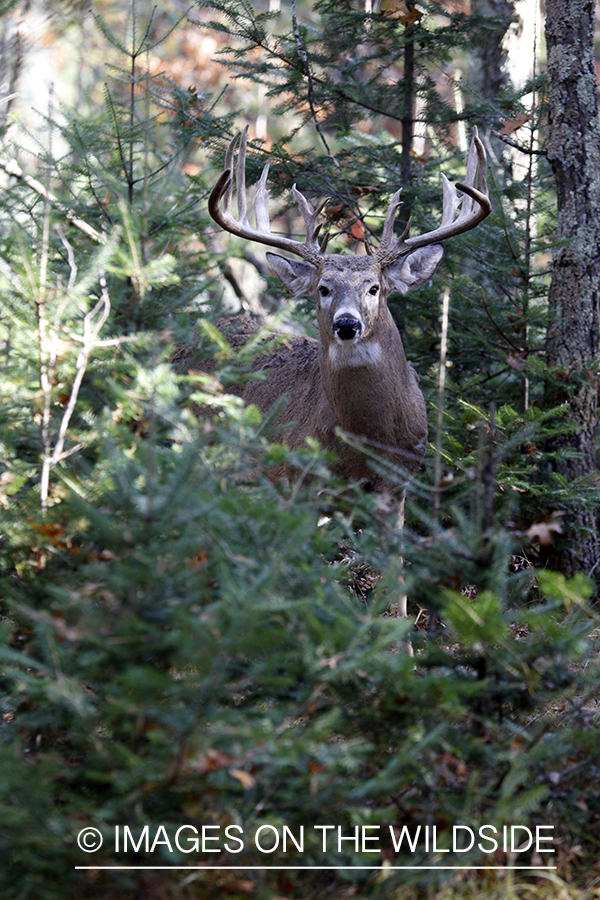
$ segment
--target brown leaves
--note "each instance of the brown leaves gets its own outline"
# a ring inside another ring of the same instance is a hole
[[[229,767],[234,760],[233,756],[215,748],[211,748],[201,757],[195,759],[189,763],[189,769],[203,775],[209,772]]]
[[[537,522],[531,524],[525,533],[526,537],[532,541],[537,541],[542,546],[547,546],[552,544],[554,534],[562,534],[562,526],[558,518],[565,514],[561,511],[554,511],[547,519]]]
[[[403,0],[381,0],[379,9],[380,13],[395,16],[404,26],[411,27],[421,20],[423,13],[414,3]]]
[[[503,120],[503,128],[498,133],[502,136],[509,136],[520,128],[531,119],[531,115],[523,113],[517,113],[513,119],[507,118]]]
[[[198,569],[205,566],[208,560],[208,556],[207,552],[203,550],[199,550],[193,558],[186,560],[186,564],[192,569]]]
[[[508,354],[505,361],[510,367],[515,369],[519,371],[523,371],[527,364],[526,354],[520,352]]]
[[[244,789],[245,790],[252,788],[255,784],[256,780],[253,775],[243,769],[235,768],[231,768],[229,771],[229,775],[238,780]]]
[[[202,775],[222,769],[227,769],[230,776],[238,780],[245,790],[252,788],[256,782],[255,777],[249,772],[235,765],[231,765],[235,762],[235,757],[216,748],[211,748],[201,758],[196,758],[188,764],[190,770],[198,773]]]
[[[439,786],[448,789],[455,789],[460,785],[464,785],[468,780],[470,771],[466,763],[460,758],[448,751],[436,755],[434,763],[436,774],[436,779]]]

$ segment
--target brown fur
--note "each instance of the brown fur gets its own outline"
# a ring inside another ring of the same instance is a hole
[[[400,237],[394,237],[394,221],[400,201],[400,191],[395,192],[385,218],[380,245],[375,256],[325,256],[326,242],[318,244],[318,212],[294,186],[292,190],[306,223],[306,239],[303,243],[273,234],[268,223],[267,163],[258,184],[254,202],[256,227],[251,227],[246,214],[244,174],[248,126],[227,147],[224,170],[209,196],[209,213],[226,232],[288,252],[301,259],[289,260],[270,252],[266,255],[282,283],[295,295],[315,297],[320,340],[289,337],[279,349],[263,354],[254,364],[266,377],[245,383],[238,391],[247,403],[255,403],[264,413],[285,395],[288,402],[278,418],[282,438],[292,447],[300,447],[310,435],[337,454],[339,474],[348,479],[370,484],[376,491],[392,490],[398,501],[398,526],[402,528],[404,493],[379,475],[360,448],[378,450],[401,469],[413,474],[419,467],[427,446],[427,415],[416,373],[406,360],[400,335],[386,304],[390,290],[403,292],[431,278],[443,254],[443,240],[476,227],[491,211],[485,178],[485,152],[475,128],[467,164],[467,183],[458,185],[462,198],[443,175],[443,221],[437,229],[411,239],[408,226]],[[252,331],[252,324],[238,318],[222,323],[234,346],[240,346]],[[231,211],[234,180],[238,191],[238,220]],[[406,598],[402,599],[399,612],[406,614]],[[238,140],[240,144],[237,165],[234,161]]]
[[[287,260],[269,253],[270,261],[279,269],[278,273],[292,290],[315,293],[320,340],[287,335],[279,347],[257,357],[253,369],[265,373],[265,377],[244,382],[235,392],[265,413],[284,395],[286,403],[275,424],[280,428],[275,437],[293,448],[302,446],[308,436],[316,437],[326,449],[334,451],[339,461],[337,470],[343,477],[370,485],[377,491],[391,488],[373,469],[364,454],[339,437],[338,431],[346,433],[351,441],[383,455],[409,473],[418,470],[426,449],[427,439],[426,408],[414,369],[407,363],[400,335],[388,309],[386,299],[390,286],[402,290],[423,278],[410,272],[410,266],[403,262],[393,278],[387,270],[382,272],[371,257],[326,256],[318,269],[313,264]],[[375,342],[381,347],[377,361],[356,359],[352,365],[333,365],[329,348],[337,349],[333,324],[336,313],[343,307],[359,311],[364,326],[356,348]],[[234,348],[242,345],[259,325],[246,316],[237,316],[220,320],[219,326]],[[364,301],[364,285],[379,284],[379,296]],[[330,302],[323,302],[318,289],[323,283],[328,286]],[[441,253],[438,249],[433,266],[437,265]],[[431,275],[431,264],[426,273]]]

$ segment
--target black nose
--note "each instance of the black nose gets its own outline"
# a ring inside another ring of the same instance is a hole
[[[362,328],[361,322],[352,315],[343,315],[333,322],[333,327],[334,331],[339,338],[344,341],[352,339],[360,335]]]

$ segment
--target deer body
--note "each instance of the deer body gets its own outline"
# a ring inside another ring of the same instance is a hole
[[[485,152],[475,129],[467,164],[466,182],[458,184],[462,197],[443,175],[443,210],[441,226],[428,233],[409,237],[410,222],[400,237],[394,236],[394,223],[400,200],[400,191],[393,195],[386,215],[379,247],[375,254],[348,256],[325,253],[326,240],[319,245],[316,221],[322,207],[313,209],[294,185],[292,190],[306,224],[306,239],[302,242],[272,234],[269,221],[267,182],[269,163],[265,165],[255,196],[256,227],[249,224],[244,184],[247,129],[243,130],[237,163],[233,165],[239,134],[231,141],[226,154],[225,168],[211,193],[208,212],[220,226],[238,236],[286,251],[301,258],[297,260],[270,253],[266,256],[279,279],[295,296],[314,296],[320,340],[291,337],[277,350],[261,356],[255,366],[266,374],[263,379],[248,382],[241,391],[243,398],[266,412],[284,394],[288,401],[278,423],[284,427],[280,438],[293,447],[301,446],[309,436],[317,438],[324,447],[337,453],[339,474],[380,492],[394,488],[372,469],[360,446],[377,451],[409,474],[417,471],[425,453],[427,441],[427,414],[416,373],[406,360],[401,338],[386,303],[392,289],[403,293],[431,278],[443,256],[443,241],[476,226],[491,210],[485,178]],[[247,324],[229,334],[234,347],[248,337]],[[231,213],[234,172],[237,185],[238,219]],[[400,526],[403,518],[404,489],[396,490]],[[352,440],[345,442],[339,432],[344,432]]]
[[[390,287],[406,291],[411,284],[429,278],[442,255],[442,247],[437,245],[418,252],[419,272],[406,259],[397,269],[394,282],[387,283],[385,274],[370,256],[327,256],[319,267],[268,254],[269,261],[285,285],[297,293],[314,294],[320,339],[289,337],[280,349],[257,359],[256,368],[264,372],[265,378],[248,382],[241,393],[244,399],[266,412],[284,394],[287,402],[280,418],[282,440],[292,447],[301,446],[309,436],[316,437],[324,447],[337,453],[339,474],[379,491],[388,486],[371,470],[364,454],[339,438],[340,430],[366,447],[384,455],[410,473],[418,468],[425,453],[427,440],[427,413],[415,370],[407,362],[400,335],[387,306],[386,299]],[[228,335],[234,346],[247,338],[247,324]]]

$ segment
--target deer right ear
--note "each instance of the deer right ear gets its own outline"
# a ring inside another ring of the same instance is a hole
[[[435,273],[444,252],[443,244],[436,243],[418,249],[406,256],[400,258],[388,266],[384,270],[392,289],[404,294],[411,288],[422,284],[429,280]]]
[[[267,252],[266,256],[271,266],[284,286],[290,290],[294,296],[302,296],[310,293],[311,286],[317,268],[311,263],[295,260],[289,260],[271,252]]]

